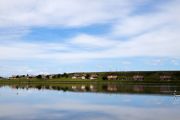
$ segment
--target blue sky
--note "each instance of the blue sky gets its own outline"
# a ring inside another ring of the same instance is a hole
[[[5,76],[17,74],[40,74],[88,71],[114,71],[155,70],[180,70],[180,64],[180,15],[179,0],[95,0],[44,0],[12,0],[0,0],[0,75]]]

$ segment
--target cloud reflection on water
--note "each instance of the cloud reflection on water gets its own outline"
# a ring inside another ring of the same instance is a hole
[[[66,92],[66,93],[48,90],[40,91],[32,89],[28,92],[24,90],[14,90],[7,88],[1,88],[0,91],[1,95],[3,91],[7,90],[10,96],[1,96],[0,103],[0,119],[7,120],[25,120],[23,119],[30,120],[57,120],[61,119],[66,120],[85,120],[83,119],[90,120],[149,120],[179,120],[180,116],[178,111],[180,110],[180,104],[175,105],[172,103],[167,103],[173,100],[172,96],[145,95],[135,95],[127,94],[111,95],[105,94],[83,93],[84,94],[78,93]],[[21,93],[18,95],[10,95],[17,92],[18,91]],[[156,104],[160,102],[162,104]]]

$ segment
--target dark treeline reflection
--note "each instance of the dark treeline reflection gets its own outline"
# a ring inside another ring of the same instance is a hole
[[[66,91],[83,92],[91,92],[108,93],[129,93],[154,94],[174,94],[175,91],[177,93],[175,94],[180,94],[179,91],[180,91],[180,87],[179,86],[171,85],[129,85],[115,84],[111,83],[109,84],[74,84],[52,85],[7,85],[10,87],[14,89],[26,89],[26,90],[34,88],[40,90],[46,90],[44,89],[51,90]],[[0,87],[3,87],[5,85],[0,85]]]

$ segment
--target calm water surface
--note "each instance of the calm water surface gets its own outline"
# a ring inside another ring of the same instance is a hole
[[[80,92],[66,91],[66,92],[54,90],[43,89],[39,90],[34,88],[26,89],[17,89],[10,87],[0,87],[0,120],[180,120],[180,97],[176,96],[176,97],[170,94],[146,94],[118,93],[84,92]]]

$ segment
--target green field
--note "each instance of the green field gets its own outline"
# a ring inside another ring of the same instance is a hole
[[[5,79],[1,78],[0,81],[0,85],[16,85],[14,84],[21,85],[54,85],[71,84],[102,84],[106,83],[125,84],[152,84],[159,85],[164,84],[179,85],[180,83],[180,71],[135,71],[131,72],[96,72],[90,73],[92,72],[86,73],[71,73],[57,74],[56,73],[52,79],[44,79],[36,77],[29,79],[28,79],[25,77],[21,77],[14,79]],[[98,78],[94,80],[86,79],[72,79],[73,74],[80,74],[78,75],[84,74],[89,75],[93,74],[97,74],[98,76]],[[103,79],[103,77],[109,75],[116,75],[119,77],[115,80],[111,80]],[[142,81],[137,81],[133,80],[133,76],[135,75],[140,75],[144,76],[144,80]],[[171,80],[160,80],[159,76],[161,76],[162,75],[167,75],[171,76]]]

